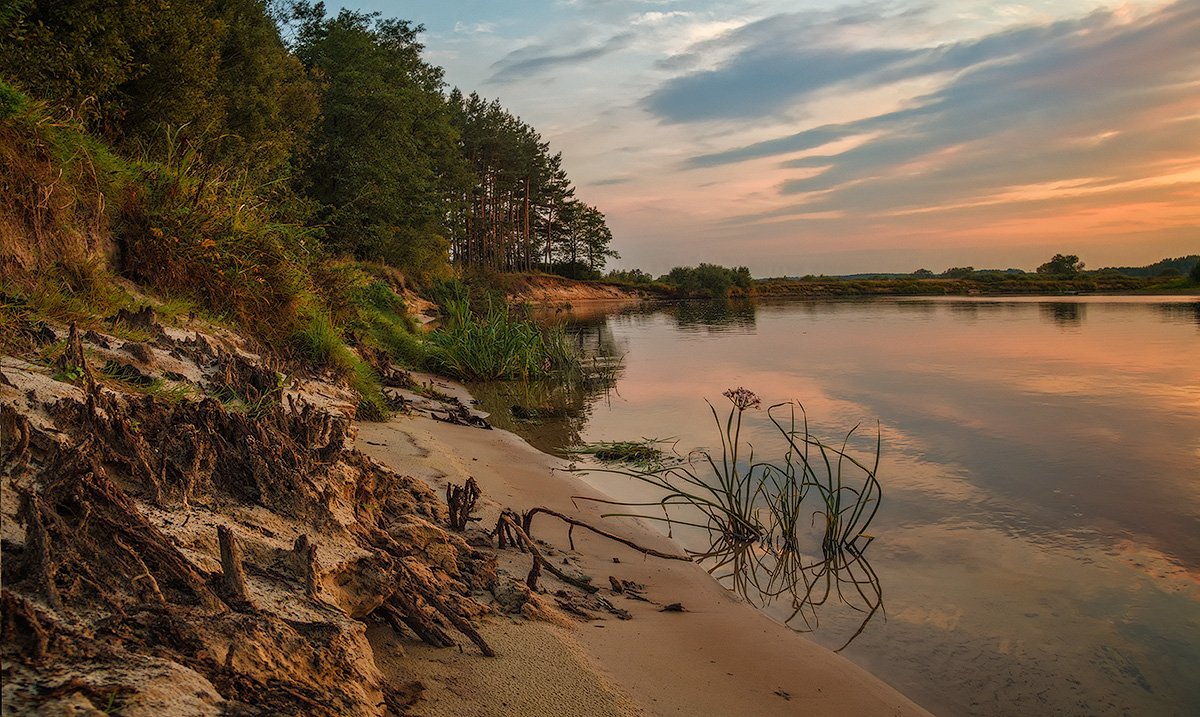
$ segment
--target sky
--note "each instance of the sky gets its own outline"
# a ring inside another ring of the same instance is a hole
[[[622,259],[609,265],[658,273],[700,261],[748,266],[755,276],[934,270],[957,266],[1032,269],[1056,253],[1076,254],[1090,267],[1146,264],[1168,256],[1200,253],[1200,0],[1029,0],[754,1],[676,0],[364,0],[356,7],[425,25],[426,60],[444,67],[449,85],[499,100],[560,151],[580,199],[604,211]]]

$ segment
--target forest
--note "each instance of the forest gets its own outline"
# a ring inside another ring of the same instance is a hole
[[[220,183],[256,207],[270,225],[291,227],[286,241],[328,254],[385,263],[415,278],[443,276],[450,265],[508,271],[543,270],[577,278],[598,276],[607,259],[617,256],[602,211],[577,198],[561,158],[537,132],[497,101],[447,87],[442,69],[422,59],[421,25],[347,9],[332,15],[323,3],[272,3],[261,0],[201,0],[185,3],[83,0],[67,3],[44,0],[15,0],[0,10],[0,75],[8,115],[15,114],[21,96],[47,104],[46,116],[81,128],[122,157],[170,167],[184,161],[208,183]]]

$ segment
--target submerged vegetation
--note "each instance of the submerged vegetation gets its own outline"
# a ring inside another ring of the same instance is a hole
[[[864,616],[848,645],[882,607],[882,588],[864,553],[874,538],[868,531],[880,506],[881,490],[877,475],[881,445],[877,436],[873,459],[862,462],[848,451],[855,428],[836,446],[811,435],[802,407],[787,401],[765,409],[780,441],[780,453],[767,460],[756,459],[754,449],[741,438],[745,412],[762,408],[755,393],[740,387],[723,393],[732,405],[724,418],[709,404],[722,443],[719,455],[700,449],[680,461],[625,461],[625,457],[654,446],[644,442],[601,444],[579,450],[609,463],[609,467],[582,469],[586,472],[627,476],[653,488],[659,499],[639,502],[577,497],[581,500],[613,505],[617,510],[605,515],[634,516],[663,523],[671,533],[678,527],[701,529],[710,541],[705,549],[688,551],[716,577],[754,604],[767,605],[782,597],[791,601],[789,623],[798,619],[811,629],[816,623],[816,609],[834,596]],[[662,513],[626,510],[634,508],[653,508]]]
[[[640,441],[600,441],[562,449],[569,455],[591,456],[604,463],[615,464],[622,464],[645,470],[652,470],[663,466],[674,458],[658,446],[666,442],[659,439],[644,439]]]

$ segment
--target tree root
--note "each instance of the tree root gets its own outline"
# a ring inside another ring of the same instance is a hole
[[[479,520],[471,516],[481,492],[473,477],[468,477],[463,486],[458,486],[448,482],[446,489],[446,501],[449,513],[449,523],[452,529],[461,532],[466,528],[469,522]]]
[[[245,608],[253,610],[253,605],[246,587],[242,553],[240,546],[233,531],[227,525],[219,525],[218,530],[218,537],[223,577],[222,583],[229,602],[232,606]]]
[[[0,633],[5,644],[23,644],[23,650],[27,656],[35,662],[42,660],[48,654],[51,631],[43,625],[37,610],[30,601],[7,590],[0,592],[0,606],[2,606],[3,620],[0,624]]]

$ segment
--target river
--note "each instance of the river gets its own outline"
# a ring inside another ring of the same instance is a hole
[[[860,426],[848,447],[872,459],[877,436],[882,446],[878,473],[883,497],[866,554],[876,575],[884,606],[844,653],[938,715],[1200,715],[1200,455],[1200,302],[1193,297],[1023,297],[688,303],[577,315],[572,327],[582,346],[623,357],[610,386],[563,393],[550,388],[511,385],[478,392],[498,424],[516,430],[543,449],[557,452],[579,442],[672,437],[681,453],[699,446],[720,451],[719,434],[705,398],[724,416],[730,407],[721,392],[741,385],[769,404],[791,400],[802,406],[813,434],[835,445],[855,426]],[[820,643],[839,648],[862,620],[851,611],[826,605],[810,623],[791,623]],[[765,459],[779,440],[763,409],[747,411],[745,437]],[[595,475],[591,479],[620,495],[622,479]],[[791,612],[785,603],[765,608],[782,620]]]

